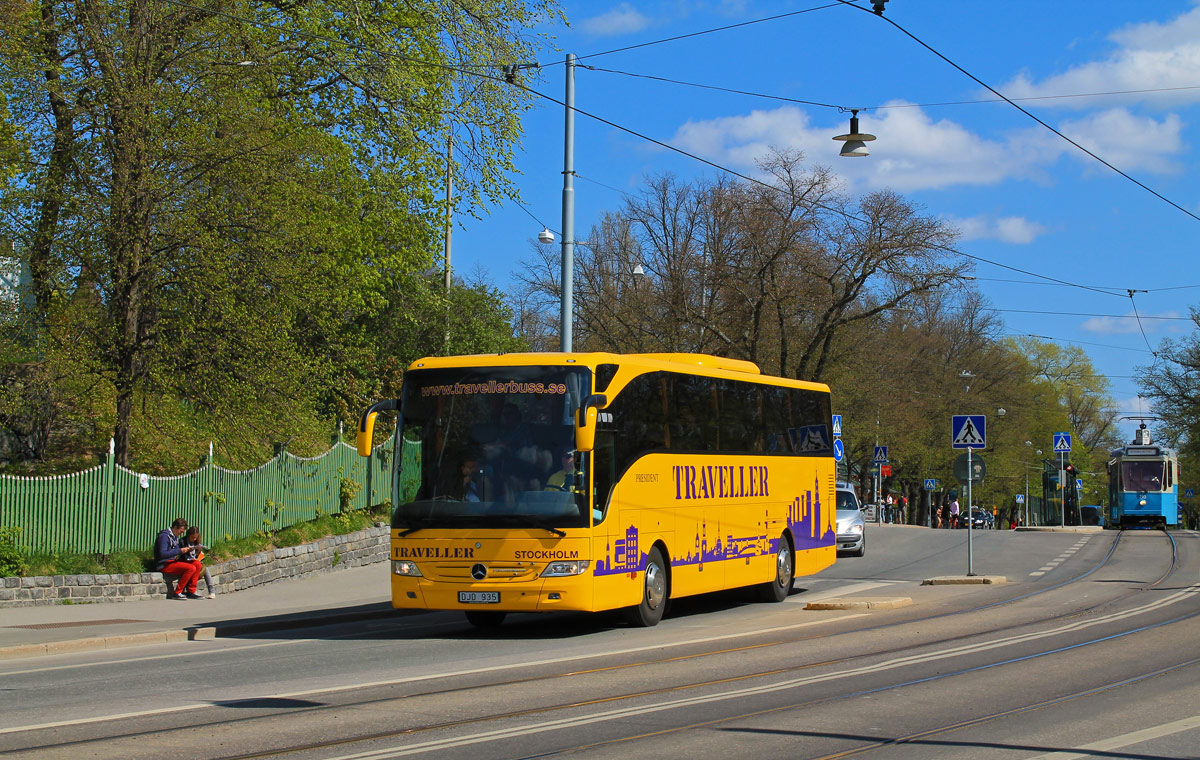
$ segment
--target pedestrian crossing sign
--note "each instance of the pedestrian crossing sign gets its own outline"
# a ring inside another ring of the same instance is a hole
[[[1018,504],[1022,504],[1025,502],[1025,498],[1024,494],[1016,494],[1016,503]]]
[[[929,478],[924,480],[924,490],[928,491],[932,491],[937,489],[937,480],[935,479]]]
[[[1071,449],[1071,434],[1067,432],[1058,432],[1053,434],[1053,451],[1056,453],[1070,453]]]
[[[952,448],[982,449],[986,447],[986,423],[984,415],[953,415],[952,420]]]
[[[874,447],[874,452],[873,463],[878,464],[883,464],[888,462],[888,446],[877,446]]]
[[[840,437],[842,434],[842,415],[832,415],[832,432],[834,437]]]

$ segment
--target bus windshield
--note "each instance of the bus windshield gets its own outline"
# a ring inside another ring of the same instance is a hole
[[[541,528],[554,532],[563,527],[587,527],[589,515],[584,462],[574,448],[574,415],[590,386],[590,372],[580,367],[501,367],[413,370],[405,375],[401,411],[405,441],[420,444],[418,460],[401,466],[420,467],[419,487],[413,500],[398,504],[393,515],[393,528],[412,531],[430,528]]]
[[[1140,461],[1124,460],[1122,464],[1122,476],[1124,491],[1141,491],[1158,492],[1163,490],[1165,467],[1165,462],[1161,460],[1153,461]]]

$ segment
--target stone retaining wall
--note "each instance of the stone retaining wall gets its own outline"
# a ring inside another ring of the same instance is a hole
[[[379,523],[376,527],[345,535],[325,538],[309,544],[276,549],[208,566],[219,594],[230,593],[276,581],[386,561],[389,557],[390,528]],[[159,572],[133,574],[8,577],[0,579],[0,608],[65,603],[113,602],[160,597],[166,593],[166,586]],[[200,591],[204,590],[201,578]]]

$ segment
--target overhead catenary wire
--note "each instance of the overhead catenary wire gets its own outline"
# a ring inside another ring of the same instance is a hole
[[[1141,188],[1155,197],[1194,219],[1200,222],[1200,216],[1168,198],[1115,166],[1058,130],[983,81],[915,35],[888,16],[879,16],[896,29],[967,77],[1003,100],[1038,124],[1119,175]],[[871,12],[847,0],[837,0],[843,5],[863,11]]]
[[[667,77],[588,65],[579,66],[598,73],[608,73],[678,85],[782,102],[836,109],[840,111],[851,110],[847,106],[725,87],[676,79]],[[1157,93],[1200,89],[1200,85],[1182,87],[1135,89],[1128,90],[1019,97],[1010,98],[1011,102],[1037,101]],[[859,111],[874,111],[904,108],[927,108],[964,105],[1008,103],[1004,98],[982,99],[925,103],[896,103],[860,107]]]

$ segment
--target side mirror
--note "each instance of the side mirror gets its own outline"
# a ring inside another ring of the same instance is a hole
[[[594,450],[597,421],[599,408],[607,404],[607,397],[603,394],[590,394],[583,402],[576,416],[575,445],[576,450],[582,452],[590,452]]]
[[[373,438],[375,419],[380,411],[392,411],[398,409],[398,401],[394,399],[387,399],[374,404],[365,411],[360,419],[356,440],[356,447],[360,456],[370,457],[373,447]]]

